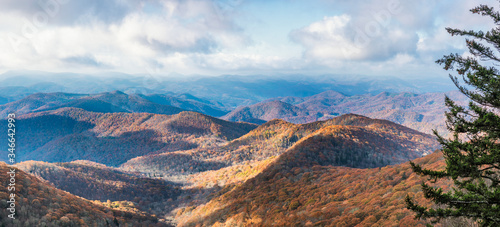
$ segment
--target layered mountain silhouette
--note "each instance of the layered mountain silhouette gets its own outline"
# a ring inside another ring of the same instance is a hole
[[[5,117],[9,113],[25,114],[28,113],[53,110],[65,107],[69,107],[80,108],[88,111],[105,113],[122,112],[139,113],[143,112],[147,113],[166,114],[176,114],[188,110],[194,111],[214,116],[223,116],[225,112],[209,102],[192,96],[181,95],[187,98],[181,98],[170,95],[165,95],[157,94],[153,95],[129,94],[119,91],[108,92],[96,94],[88,94],[52,93],[36,93],[19,100],[2,105],[0,105],[0,115]]]
[[[423,221],[413,220],[413,214],[404,208],[403,197],[409,194],[423,204],[427,204],[419,190],[420,178],[413,174],[407,161],[412,160],[427,167],[440,169],[444,163],[436,138],[427,133],[435,128],[444,133],[444,94],[462,104],[468,100],[457,92],[420,94],[379,92],[388,83],[368,84],[359,82],[344,88],[352,93],[329,91],[333,84],[321,88],[318,83],[280,80],[273,80],[264,88],[261,79],[228,77],[194,80],[188,94],[168,92],[168,88],[132,86],[135,79],[119,81],[121,91],[102,92],[97,94],[49,93],[26,94],[35,89],[62,88],[56,83],[39,81],[27,90],[19,90],[14,103],[13,96],[0,97],[0,114],[16,113],[16,156],[22,184],[20,194],[23,220],[14,225],[118,226],[127,223],[137,226],[231,226],[388,226],[392,225],[409,226],[425,225]],[[197,94],[224,91],[211,100]],[[357,94],[353,89],[360,86],[371,93]],[[271,89],[281,83],[288,92]],[[0,122],[0,127],[7,128],[8,123],[5,119]],[[437,182],[446,189],[450,182]],[[9,225],[14,223],[1,219],[2,224]],[[300,83],[308,84],[295,92]],[[0,163],[0,172],[8,167]],[[278,93],[290,96],[276,98]],[[0,192],[6,195],[5,186]]]
[[[441,134],[446,134],[445,119],[444,113],[447,109],[444,104],[444,96],[446,95],[460,104],[466,104],[468,99],[457,91],[445,93],[427,93],[423,94],[403,93],[393,93],[383,92],[377,95],[367,94],[363,95],[347,96],[335,91],[328,91],[308,97],[291,97],[277,98],[249,106],[243,107],[239,107],[221,118],[232,121],[242,121],[256,123],[261,123],[276,118],[282,119],[294,123],[305,123],[328,119],[342,114],[351,113],[355,113],[374,118],[389,120],[426,133],[432,133],[432,129],[437,129]]]
[[[418,93],[451,91],[457,87],[447,78],[406,79],[390,77],[381,77],[373,78],[351,75],[327,75],[317,76],[294,74],[296,75],[250,75],[246,76],[232,75],[226,75],[211,77],[196,76],[156,77],[150,75],[142,76],[119,73],[84,74],[78,73],[54,73],[38,71],[9,71],[0,75],[1,81],[0,96],[11,102],[22,98],[28,95],[41,92],[46,93],[58,92],[92,94],[119,90],[127,93],[160,94],[175,93],[179,94],[188,93],[198,97],[224,103],[225,106],[233,108],[244,105],[248,106],[269,99],[286,96],[299,97],[306,97],[330,90],[334,90],[350,96],[368,94],[376,95],[384,91],[394,93],[409,92]]]
[[[444,104],[444,95],[447,95],[460,104],[466,104],[467,98],[458,92],[416,94],[412,93],[393,93],[383,92],[376,95],[369,94],[349,96],[330,90],[312,96],[302,97],[295,97],[291,96],[280,98],[274,98],[248,106],[240,106],[228,113],[228,106],[233,105],[202,99],[186,93],[182,94],[129,94],[119,91],[107,92],[95,94],[47,93],[36,93],[16,101],[0,105],[0,115],[5,117],[9,113],[15,113],[22,114],[59,109],[65,107],[81,108],[88,111],[106,113],[122,112],[137,113],[176,114],[186,110],[198,112],[230,121],[241,121],[258,124],[274,119],[282,119],[294,123],[308,123],[316,121],[329,119],[343,114],[354,113],[374,118],[389,120],[429,134],[435,129],[443,135],[447,135],[444,113],[447,109]]]

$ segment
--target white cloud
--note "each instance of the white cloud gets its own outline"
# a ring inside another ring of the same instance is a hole
[[[353,21],[351,16],[345,14],[340,16],[326,17],[322,20],[311,24],[303,28],[296,30],[291,33],[291,38],[305,47],[305,56],[309,58],[318,59],[327,59],[331,58],[339,60],[382,60],[390,58],[400,53],[405,53],[414,52],[416,48],[417,37],[416,34],[409,33],[396,27],[385,26],[375,20],[369,21],[365,23],[357,23]]]
[[[470,14],[469,10],[480,3],[463,0],[455,1],[441,1],[425,0],[421,1],[377,0],[366,1],[354,0],[352,1],[332,1],[330,7],[340,9],[343,14],[325,17],[308,25],[290,32],[290,39],[303,47],[303,58],[313,65],[321,65],[326,66],[337,72],[366,73],[394,73],[397,68],[407,74],[409,69],[428,74],[427,68],[435,70],[434,61],[442,56],[451,52],[465,52],[464,38],[450,36],[444,29],[448,27],[467,29],[490,29],[494,27],[489,18],[483,16]]]
[[[13,13],[0,14],[0,21],[16,21],[16,25],[0,22],[0,37],[9,37],[8,34],[14,34],[16,42],[12,42],[9,38],[0,39],[0,46],[5,47],[0,55],[0,59],[10,58],[2,63],[2,67],[14,69],[18,68],[50,70],[51,67],[76,70],[99,68],[116,69],[129,72],[145,72],[147,67],[157,64],[166,69],[177,68],[183,65],[180,61],[187,62],[186,57],[202,54],[208,55],[215,54],[221,50],[245,45],[250,41],[240,28],[234,24],[231,18],[224,17],[212,1],[196,0],[183,1],[179,0],[170,0],[147,6],[142,4],[141,8],[134,10],[123,10],[111,21],[94,11],[100,3],[93,2],[88,9],[89,13],[79,16],[74,15],[74,24],[47,23],[43,26],[36,26],[29,19],[30,14],[36,13],[36,7],[17,8],[10,5]],[[81,4],[70,2],[65,5],[58,6],[61,14],[67,7],[71,9]],[[32,35],[23,33],[23,27],[34,28]],[[123,1],[119,1],[121,5],[128,5]],[[110,9],[105,3],[103,7]]]
[[[359,74],[393,72],[410,69],[417,73],[443,55],[452,52],[464,52],[463,39],[452,37],[444,31],[444,27],[454,27],[468,29],[491,28],[487,18],[471,14],[467,11],[479,3],[465,0],[453,1],[449,0],[439,1],[432,0],[412,1],[391,0],[313,1],[323,8],[324,17],[311,21],[315,16],[305,11],[303,16],[284,12],[264,17],[258,9],[244,8],[249,2],[238,0],[142,0],[138,1],[116,0],[103,1],[41,0],[52,7],[43,7],[38,4],[18,4],[16,0],[2,0],[0,5],[0,71],[12,69],[28,69],[52,71],[73,71],[77,72],[109,70],[131,73],[144,73],[154,68],[156,73],[165,74],[176,72],[183,74],[218,74],[248,72],[292,72],[352,73]],[[248,34],[247,26],[267,26],[266,20],[273,20],[273,26],[289,22],[288,17],[304,18],[293,30],[272,28],[260,30],[270,34]],[[266,3],[266,6],[279,8],[281,4],[307,4],[299,1]],[[239,21],[253,21],[252,16],[263,17],[254,19],[262,22],[257,24],[239,23]],[[279,36],[275,42],[268,41]]]

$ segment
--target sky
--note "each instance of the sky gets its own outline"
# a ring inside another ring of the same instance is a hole
[[[275,0],[163,0],[36,0],[30,1],[0,0],[0,72],[15,70],[35,70],[53,72],[93,73],[112,72],[174,76],[204,75],[211,76],[230,74],[243,75],[264,75],[287,74],[321,75],[328,74],[342,75],[389,76],[413,78],[422,78],[449,75],[435,61],[444,55],[452,53],[467,54],[464,37],[452,37],[446,32],[445,27],[488,31],[495,25],[487,18],[468,11],[482,3],[498,8],[498,0],[422,0],[418,1],[398,0]]]

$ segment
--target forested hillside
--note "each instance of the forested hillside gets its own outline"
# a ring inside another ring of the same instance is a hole
[[[113,166],[119,165],[134,157],[148,154],[190,149],[214,143],[223,143],[227,140],[236,139],[257,126],[245,123],[234,123],[225,121],[194,112],[182,112],[176,115],[162,115],[147,113],[97,113],[75,108],[63,108],[58,110],[23,115],[17,119],[16,126],[19,133],[17,137],[18,145],[18,155],[20,160],[36,160],[54,162],[67,162],[81,159],[93,161]],[[7,121],[1,121],[0,125],[6,127]]]
[[[178,211],[179,226],[198,226],[262,225],[267,226],[273,225],[282,226],[425,226],[425,222],[414,219],[413,213],[405,208],[405,204],[401,202],[407,194],[415,198],[422,204],[429,204],[420,189],[421,177],[413,173],[408,163],[378,168],[366,169],[352,168],[318,164],[309,162],[307,166],[301,166],[289,165],[289,158],[284,157],[278,159],[255,177],[201,206],[188,207]],[[415,160],[415,162],[431,169],[439,169],[443,167],[444,161],[440,152]],[[446,220],[443,224],[456,225],[467,221],[463,220]],[[449,188],[450,182],[440,182],[440,187]],[[300,157],[295,157],[294,162],[304,162]]]
[[[373,119],[353,114],[344,115],[329,120],[303,124],[294,124],[277,119],[258,126],[252,124],[228,122],[193,112],[185,112],[175,115],[161,115],[145,113],[97,113],[74,108],[64,108],[56,110],[23,115],[18,120],[19,129],[38,139],[28,142],[40,147],[29,154],[44,154],[42,158],[69,157],[90,160],[59,163],[32,161],[20,163],[20,168],[61,189],[90,200],[97,200],[96,204],[129,212],[145,212],[159,216],[162,222],[189,226],[196,223],[208,226],[221,222],[247,224],[270,220],[283,225],[304,225],[322,220],[326,223],[362,223],[373,211],[351,212],[354,216],[343,213],[343,209],[355,210],[362,205],[345,205],[343,198],[357,201],[356,194],[365,193],[376,193],[369,199],[375,201],[375,195],[392,193],[388,188],[402,182],[388,165],[397,164],[426,155],[439,148],[434,137],[385,120]],[[374,215],[376,222],[384,223],[395,218],[399,221],[413,221],[405,217],[405,212],[397,216],[393,207],[387,207],[391,200],[378,206],[387,213]],[[351,188],[354,182],[374,181],[356,193],[346,194],[342,187]],[[270,194],[254,201],[254,206],[245,204],[255,197],[256,193]],[[343,183],[337,182],[343,175],[354,177]],[[61,130],[52,130],[55,126],[50,119],[56,119]],[[306,190],[303,195],[296,195],[298,188]],[[405,170],[405,178],[412,174]],[[246,214],[242,214],[241,207],[245,207]],[[274,191],[283,187],[286,191]],[[134,132],[143,137],[132,136]],[[95,140],[86,140],[90,135]],[[178,146],[186,143],[191,146]]]
[[[310,148],[322,150],[323,155],[314,156],[315,161],[324,160],[335,165],[365,168],[383,166],[391,164],[398,164],[430,153],[439,147],[435,139],[431,136],[385,120],[378,120],[351,114],[341,116],[330,120],[298,125],[279,120],[270,121],[251,131],[247,134],[224,145],[212,147],[201,147],[184,151],[168,152],[143,156],[132,159],[120,166],[122,170],[133,171],[166,177],[185,175],[211,170],[215,170],[226,167],[245,163],[265,160],[272,157],[281,155],[285,152],[292,153],[286,150],[295,147],[303,147],[305,151]]]
[[[124,210],[114,209],[86,200],[54,187],[41,181],[34,176],[17,169],[16,174],[15,190],[16,198],[16,219],[14,220],[7,217],[9,211],[6,209],[0,209],[0,223],[4,226],[123,226],[127,225],[140,226],[167,226],[165,223],[159,222],[158,218],[149,214],[132,209]],[[0,174],[0,199],[3,207],[7,207],[7,201],[11,192],[8,191],[9,178],[8,174]],[[0,172],[7,173],[12,168],[0,162]]]

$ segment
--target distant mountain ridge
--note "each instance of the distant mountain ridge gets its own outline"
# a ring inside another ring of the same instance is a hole
[[[203,103],[203,99],[192,100],[197,98],[191,95],[188,99],[178,98],[173,96],[157,94],[155,95],[129,94],[119,91],[114,91],[95,94],[74,94],[57,92],[55,93],[36,93],[19,100],[9,103],[0,106],[0,116],[5,116],[9,113],[25,114],[27,113],[45,111],[68,107],[80,108],[88,111],[105,113],[122,112],[141,112],[161,114],[176,114],[188,110],[194,111],[214,116],[221,116],[227,113],[207,101]]]
[[[221,118],[226,120],[259,123],[276,118],[283,119],[295,123],[307,123],[331,118],[342,114],[351,113],[355,113],[374,118],[389,120],[426,133],[432,133],[432,129],[437,129],[441,134],[446,134],[447,130],[444,124],[445,118],[444,114],[447,109],[444,104],[444,95],[448,95],[453,100],[460,104],[466,104],[468,99],[463,95],[457,91],[445,93],[427,93],[423,94],[403,93],[393,93],[383,92],[377,95],[369,95],[347,96],[335,91],[327,91],[319,94],[307,97],[287,97],[271,99],[260,103],[245,107],[241,107],[234,110]],[[285,103],[280,105],[276,105],[277,102]]]
[[[206,76],[182,76],[174,77],[143,75],[131,75],[123,73],[84,74],[72,73],[55,73],[36,71],[9,71],[0,75],[0,96],[10,101],[14,101],[31,94],[42,92],[46,93],[61,92],[91,94],[120,90],[130,94],[135,93],[147,94],[188,93],[204,99],[215,100],[222,103],[229,108],[233,108],[243,105],[251,105],[271,98],[288,96],[299,97],[311,96],[324,91],[333,90],[349,95],[376,94],[386,91],[392,93],[411,92],[415,93],[438,92],[446,92],[456,89],[452,82],[447,77],[441,78],[409,79],[392,77],[365,77],[357,75],[300,75],[296,74],[276,75],[252,75],[242,76],[238,75]]]

